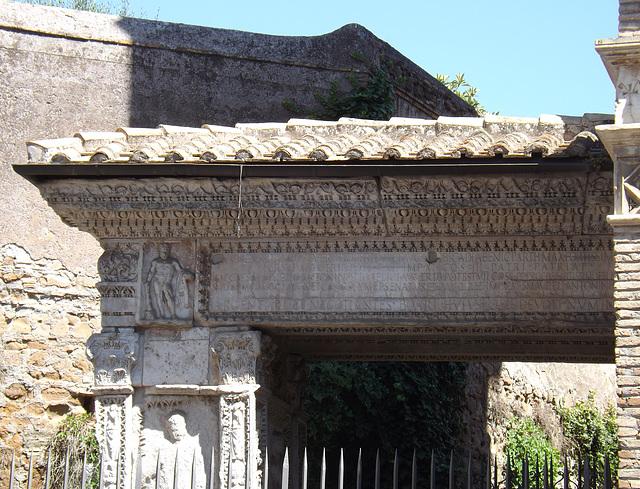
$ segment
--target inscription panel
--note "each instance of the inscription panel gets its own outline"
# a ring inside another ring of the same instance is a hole
[[[314,314],[336,313],[366,316],[403,315],[414,318],[439,313],[558,313],[566,317],[567,313],[608,313],[613,311],[613,273],[611,267],[611,252],[607,250],[581,251],[487,251],[417,252],[353,252],[225,253],[212,260],[207,313],[211,319],[223,317],[226,313],[241,314],[266,313],[273,319],[279,314],[292,319],[307,316],[312,321]]]

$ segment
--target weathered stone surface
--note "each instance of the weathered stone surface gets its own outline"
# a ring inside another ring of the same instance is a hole
[[[16,384],[14,383],[9,386],[3,390],[3,394],[10,399],[16,400],[24,400],[27,394],[27,389],[21,384]]]

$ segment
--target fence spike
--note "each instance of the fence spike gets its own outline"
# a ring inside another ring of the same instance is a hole
[[[15,449],[13,449],[11,464],[10,473],[9,485],[9,489],[13,489],[14,478],[15,464]]]
[[[179,483],[180,475],[179,453],[179,451],[176,446],[176,452],[174,464],[174,474],[173,487],[176,488],[181,487]],[[230,462],[229,469],[231,466],[231,459]]]
[[[67,446],[65,458],[64,477],[63,485],[63,489],[68,489],[69,469],[69,446]]]
[[[158,451],[157,455],[156,464],[155,485],[155,489],[159,489],[160,478],[161,470],[161,461],[160,452]],[[101,485],[100,489],[102,489],[102,471],[101,474]]]
[[[86,487],[87,466],[87,450],[85,449],[83,456],[82,474],[81,479],[81,489],[85,489]]]
[[[132,468],[135,466],[136,467],[134,483],[133,489],[140,489],[142,486],[142,463],[139,455],[137,460],[134,459],[134,456],[132,452],[131,456],[131,460]]]
[[[471,453],[469,453],[467,468],[467,489],[472,489],[472,464]]]
[[[263,489],[268,489],[269,481],[269,455],[268,446],[265,446],[264,470],[263,471]],[[211,468],[212,476],[212,481],[209,489],[214,489],[213,480],[213,476],[214,472],[213,465],[214,461],[213,456],[213,451],[212,453],[212,470]]]
[[[564,489],[569,489],[569,476],[568,465],[566,457],[565,457],[564,461],[564,465],[563,482]]]
[[[307,449],[305,446],[303,456],[302,478],[302,489],[307,489],[308,483],[307,479],[308,473],[308,464]]]
[[[536,479],[536,489],[540,489],[540,476],[539,461],[539,457],[537,454],[536,459],[536,471],[535,475]]]
[[[525,456],[522,463],[522,485],[523,489],[529,489],[529,473],[528,460],[525,452]]]
[[[49,489],[50,485],[51,473],[51,448],[49,448],[47,458],[46,472],[45,489]]]
[[[412,469],[412,483],[411,488],[413,489],[417,489],[417,462],[416,455],[416,451],[415,447],[413,452]]]
[[[99,485],[99,489],[104,489],[104,456],[105,455],[101,454],[100,465]],[[157,478],[156,476],[156,486],[157,484]]]
[[[548,481],[549,477],[548,468],[548,457],[546,453],[545,455],[545,460],[543,470],[543,489],[549,489]]]
[[[27,485],[27,489],[32,489],[32,485],[33,467],[33,449],[30,453],[29,461],[28,478]]]
[[[552,489],[555,487],[554,476],[554,465],[553,456],[550,457],[549,470],[549,487]]]
[[[323,448],[321,464],[320,485],[320,489],[326,489],[326,448]]]
[[[356,476],[356,489],[361,489],[362,487],[362,450],[361,448],[359,449],[358,458]]]
[[[397,489],[399,488],[399,484],[398,463],[398,452],[396,448],[395,452],[393,470],[393,489]]]
[[[607,455],[605,455],[605,464],[603,474],[604,472],[604,489],[611,489],[612,487],[611,475],[610,464],[609,458],[607,453]]]
[[[512,489],[512,483],[511,468],[510,457],[509,453],[507,453],[506,462],[506,470],[505,483],[506,489]]]
[[[498,471],[497,454],[494,458],[494,483],[493,487],[494,489],[498,489]]]
[[[338,489],[344,489],[344,450],[345,449],[341,448],[340,453],[339,467],[338,476]]]
[[[435,489],[436,470],[435,461],[435,452],[432,448],[431,457],[430,478],[430,489]]]
[[[490,454],[487,454],[486,462],[487,466],[486,465],[485,484],[485,489],[491,489],[491,461]]]
[[[380,451],[381,450],[377,449],[376,454],[375,478],[374,485],[374,489],[380,489]]]
[[[281,484],[282,489],[288,489],[289,485],[289,457],[288,446],[285,450],[285,451],[282,468],[282,480]]]
[[[584,464],[584,468],[583,485],[584,489],[590,489],[591,478],[589,462],[589,458],[588,454],[586,454]]]
[[[450,455],[450,459],[449,478],[449,489],[455,489],[455,485],[454,464],[454,452],[452,448]]]
[[[194,447],[192,459],[191,476],[191,488],[193,489],[197,489],[197,466],[196,447]]]

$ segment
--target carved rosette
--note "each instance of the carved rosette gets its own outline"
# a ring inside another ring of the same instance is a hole
[[[233,384],[255,384],[257,380],[256,369],[257,360],[260,354],[260,343],[261,333],[257,331],[241,331],[235,331],[218,333],[214,339],[212,353],[217,363],[219,383],[228,385]]]
[[[138,334],[131,332],[125,333],[103,333],[91,335],[87,343],[87,355],[94,365],[94,374],[95,384],[97,388],[120,387],[131,386],[131,370],[136,361]]]

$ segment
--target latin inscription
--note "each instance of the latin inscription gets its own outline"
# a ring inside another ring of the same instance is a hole
[[[357,313],[380,312],[398,313],[465,312],[612,312],[613,280],[610,253],[599,251],[522,251],[486,252],[443,252],[436,255],[420,252],[288,253],[227,253],[221,262],[212,266],[210,312],[300,312],[305,313],[350,312]]]

